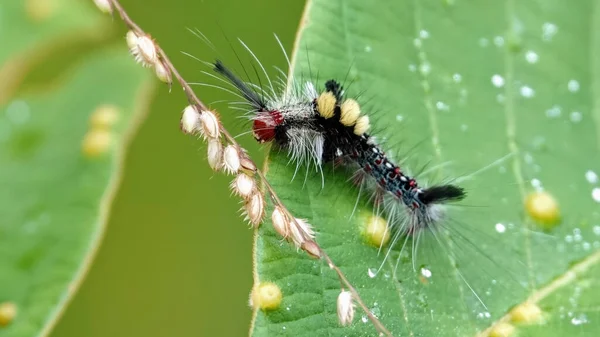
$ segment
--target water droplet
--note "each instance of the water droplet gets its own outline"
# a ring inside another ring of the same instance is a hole
[[[462,80],[462,76],[460,74],[456,73],[452,75],[452,78],[455,83],[460,83]]]
[[[582,113],[578,111],[574,111],[570,113],[570,118],[571,122],[575,123],[579,123],[582,119]]]
[[[495,230],[499,233],[503,233],[507,230],[506,229],[505,225],[501,223],[497,223],[495,226]]]
[[[399,114],[397,115],[396,116],[396,121],[401,122],[403,121],[403,116]]]
[[[592,191],[592,197],[594,200],[595,201],[600,203],[600,188],[594,188]]]
[[[425,39],[429,38],[429,32],[425,30],[420,30],[419,35],[419,36],[421,39]]]
[[[574,325],[580,325],[588,323],[588,320],[586,315],[585,314],[581,314],[577,316],[576,316],[571,319],[571,323]]]
[[[494,86],[499,88],[504,86],[505,82],[503,77],[497,74],[494,74],[491,79],[492,83]]]
[[[16,100],[11,102],[6,109],[6,116],[12,123],[17,125],[21,125],[25,123],[29,120],[30,116],[30,107],[25,101],[21,100]]]
[[[364,50],[366,51],[364,52],[370,52],[372,51],[372,47],[368,45],[366,45]]]
[[[371,268],[368,268],[368,275],[370,278],[374,278],[377,274],[377,271]]]
[[[427,76],[431,71],[431,66],[428,62],[424,62],[419,66],[419,70],[420,72],[423,76]]]
[[[531,180],[531,184],[533,188],[537,190],[541,190],[543,189],[541,181],[538,179],[535,178]]]
[[[495,45],[498,47],[502,47],[504,44],[504,38],[501,36],[495,36],[493,40]]]
[[[534,159],[530,152],[526,152],[523,157],[524,161],[528,164],[532,164],[534,163]],[[532,184],[534,184],[533,180],[532,179]],[[539,180],[536,182],[539,183]],[[536,180],[538,179],[533,179]]]
[[[589,242],[585,242],[582,244],[582,248],[587,251],[591,249],[591,244]]]
[[[486,38],[480,38],[478,44],[479,42],[479,46],[483,47],[487,47],[489,44],[489,40]]]
[[[573,93],[574,93],[580,90],[580,85],[578,81],[573,79],[571,81],[570,79],[567,85],[569,91]]]
[[[558,31],[558,26],[557,26],[553,23],[552,23],[547,22],[542,25],[542,39],[545,41],[551,41],[554,36]]]
[[[588,170],[587,172],[586,170],[585,177],[586,179],[589,183],[594,184],[598,182],[598,176],[594,171],[590,170]]]
[[[421,270],[421,275],[426,278],[430,278],[432,276],[432,272],[428,269],[426,267],[422,267]]]
[[[418,69],[417,68],[415,64],[409,64],[408,67],[409,71],[414,72]]]
[[[420,38],[415,38],[413,41],[414,46],[417,48],[421,48],[422,44],[422,42]]]
[[[361,318],[361,320],[363,323],[367,323],[368,321],[367,315],[366,317],[364,314]]]
[[[553,106],[545,112],[546,116],[550,118],[556,118],[560,116],[562,112],[560,107],[556,105]]]
[[[439,102],[436,102],[436,108],[440,111],[446,111],[446,112],[450,110],[450,109],[449,105],[441,101],[437,101]]]
[[[535,94],[535,92],[531,87],[527,86],[522,86],[520,89],[520,93],[523,97],[528,98],[530,98],[534,96]]]
[[[600,236],[600,225],[597,225],[593,226],[593,233],[598,236]]]
[[[527,51],[525,54],[526,61],[532,64],[534,64],[538,62],[539,58],[538,54],[532,51]]]

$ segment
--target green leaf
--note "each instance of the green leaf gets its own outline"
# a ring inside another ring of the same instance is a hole
[[[0,40],[3,44],[0,53],[0,104],[5,101],[25,74],[31,64],[44,59],[49,51],[60,47],[73,40],[88,38],[103,34],[103,28],[100,24],[101,16],[95,8],[88,3],[76,0],[4,0],[0,5]]]
[[[144,113],[150,90],[150,74],[134,63],[124,46],[115,50],[103,50],[83,59],[80,64],[64,70],[65,74],[50,90],[29,93],[16,97],[4,96],[6,103],[0,105],[0,283],[0,309],[14,304],[17,316],[7,318],[5,311],[0,310],[0,336],[42,336],[48,333],[79,285],[101,240],[112,197],[120,179],[123,156],[129,135]],[[17,60],[22,50],[39,50],[41,40],[48,45],[60,42],[66,31],[76,29],[86,29],[91,22],[99,22],[77,1],[60,0],[51,2],[60,5],[48,20],[58,20],[36,26],[33,22],[26,23],[23,13],[28,2],[12,1],[0,4],[0,34],[5,34],[7,27],[12,31],[3,41],[4,47],[0,53],[0,61]],[[92,123],[90,117],[103,107],[116,112],[116,119],[110,118]],[[21,62],[8,62],[3,65],[11,68],[3,74],[27,73],[28,68]],[[101,135],[91,144],[85,142],[92,134]]]
[[[411,252],[414,242],[410,239],[404,252],[399,254],[404,238],[397,243],[389,258],[384,262],[385,251],[368,245],[360,232],[374,208],[365,201],[353,212],[358,192],[348,181],[352,173],[325,167],[323,188],[320,173],[302,167],[292,182],[296,168],[282,152],[272,152],[268,176],[279,196],[296,217],[308,219],[318,232],[317,241],[348,277],[374,315],[396,336],[475,336],[500,322],[511,323],[510,309],[529,300],[542,308],[544,323],[514,324],[520,333],[544,336],[593,335],[597,330],[600,269],[600,208],[593,173],[600,173],[600,57],[600,4],[594,1],[571,3],[556,1],[372,1],[317,0],[309,2],[294,56],[295,78],[317,78],[320,89],[328,78],[344,81],[350,97],[357,96],[386,152],[396,153],[405,171],[415,173],[427,164],[426,173],[417,176],[421,185],[453,179],[467,190],[468,198],[450,210],[437,239],[427,230],[419,239],[417,257]],[[336,300],[341,288],[337,275],[322,262],[311,259],[284,243],[268,223],[260,229],[256,241],[256,280],[275,282],[282,289],[283,301],[278,310],[255,313],[254,336],[281,335],[306,336],[372,336],[377,333],[358,307],[353,325],[344,329],[337,323]],[[558,201],[562,222],[546,233],[525,213],[525,198],[540,186]],[[372,272],[382,265],[382,270],[373,278]]]

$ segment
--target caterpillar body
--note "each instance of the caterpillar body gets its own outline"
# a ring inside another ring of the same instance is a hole
[[[219,61],[215,61],[214,70],[228,80],[251,106],[249,113],[251,119],[254,137],[260,143],[273,142],[288,152],[292,159],[300,163],[314,163],[318,166],[328,163],[341,163],[357,169],[356,180],[373,191],[377,204],[382,202],[395,236],[414,233],[433,226],[443,218],[444,212],[442,205],[449,202],[462,200],[466,195],[463,188],[453,185],[441,185],[422,188],[416,180],[404,173],[401,167],[391,160],[368,133],[370,126],[369,116],[361,112],[359,104],[353,98],[346,98],[342,85],[334,80],[329,80],[325,83],[323,92],[319,93],[311,82],[307,82],[301,90],[294,91],[281,99],[268,99],[239,78]],[[396,210],[400,203],[405,214],[400,216]]]

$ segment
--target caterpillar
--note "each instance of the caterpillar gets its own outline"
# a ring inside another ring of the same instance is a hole
[[[410,234],[436,225],[444,216],[443,204],[461,200],[467,196],[463,188],[451,184],[432,186],[423,188],[415,179],[404,173],[403,169],[392,161],[368,133],[370,126],[369,116],[361,112],[360,105],[353,98],[347,98],[341,84],[335,80],[326,81],[322,92],[318,93],[313,83],[307,82],[301,92],[295,92],[281,99],[268,99],[239,78],[220,61],[216,61],[213,69],[235,87],[249,104],[254,138],[261,143],[272,142],[289,153],[292,160],[299,162],[312,162],[319,166],[329,163],[342,163],[359,169],[356,174],[359,183],[368,185],[374,191],[376,203],[382,203],[390,218],[398,217],[395,210],[400,203],[406,216],[401,216],[393,222],[392,227],[397,233]]]

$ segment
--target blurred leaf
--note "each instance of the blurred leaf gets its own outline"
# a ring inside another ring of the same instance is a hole
[[[78,287],[99,244],[113,194],[118,184],[127,134],[142,116],[149,91],[149,74],[134,63],[125,48],[97,53],[69,71],[67,76],[51,90],[14,98],[0,106],[0,257],[0,304],[13,303],[18,313],[8,325],[0,327],[0,336],[38,336],[47,334]],[[11,1],[0,3],[0,36],[5,33],[0,59],[2,76],[23,74],[28,70],[22,52],[26,50],[35,57],[44,57],[43,51],[73,32],[80,33],[97,25],[100,13],[92,14],[90,4],[69,0],[35,1]],[[5,91],[2,99],[10,99]],[[93,113],[95,122],[90,120]]]
[[[2,165],[0,176],[0,206],[2,217],[0,228],[0,285],[0,302],[14,302],[18,309],[18,315],[12,324],[0,330],[0,336],[35,336],[48,329],[75,291],[100,241],[111,199],[119,180],[123,151],[126,144],[126,133],[134,120],[140,118],[140,106],[147,97],[139,97],[142,84],[148,79],[143,69],[134,64],[123,48],[114,52],[98,55],[82,64],[64,86],[51,92],[15,99],[0,109],[0,161]],[[111,141],[104,154],[100,140],[97,155],[83,155],[83,139],[99,127],[90,127],[90,116],[97,108],[108,105],[116,107],[118,118],[114,125],[105,129]]]
[[[418,178],[423,186],[429,181],[458,178],[469,193],[462,207],[452,208],[439,242],[429,232],[420,237],[417,256],[411,256],[412,239],[407,242],[408,249],[399,257],[403,237],[385,263],[385,251],[366,245],[359,230],[373,210],[368,204],[361,204],[351,218],[358,193],[347,181],[351,174],[329,168],[324,171],[325,185],[322,189],[320,173],[301,168],[293,182],[289,183],[296,168],[283,153],[273,152],[268,175],[280,197],[297,217],[308,219],[318,231],[317,239],[357,289],[369,308],[395,336],[474,336],[495,324],[514,306],[529,299],[541,307],[546,324],[516,327],[521,333],[543,336],[592,335],[597,332],[600,268],[600,208],[591,191],[600,191],[592,173],[600,173],[599,139],[600,7],[597,2],[529,1],[347,1],[316,0],[309,4],[295,57],[296,78],[318,78],[320,88],[329,77],[344,81],[350,96],[358,96],[363,112],[372,115],[374,131],[387,151],[398,152],[405,172],[417,172],[425,164],[430,164]],[[283,302],[277,311],[257,312],[253,327],[254,336],[292,335],[297,336],[373,336],[376,332],[359,308],[354,322],[348,329],[338,326],[335,301],[341,287],[335,273],[320,261],[312,260],[281,241],[268,224],[260,228],[256,243],[257,279],[277,283],[283,292]],[[541,186],[558,200],[563,221],[549,233],[541,233],[523,211],[525,196]]]
[[[90,3],[78,0],[3,0],[0,4],[0,39],[2,46],[0,53],[0,103],[5,102],[17,83],[19,82],[31,63],[44,58],[50,49],[61,47],[68,39],[89,37],[92,33],[98,35],[103,34],[100,23],[101,16]]]

